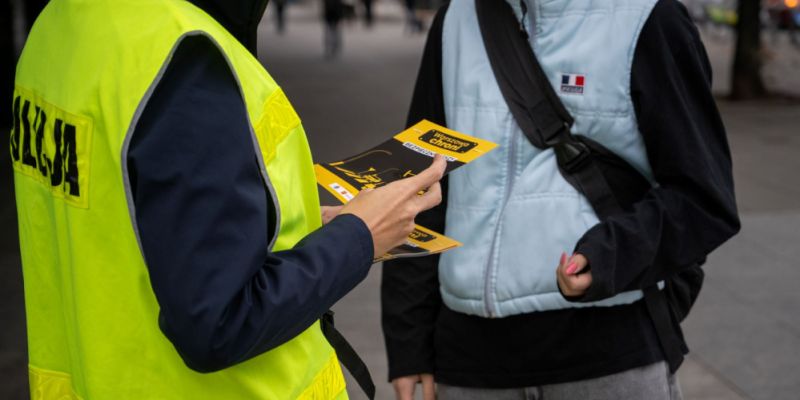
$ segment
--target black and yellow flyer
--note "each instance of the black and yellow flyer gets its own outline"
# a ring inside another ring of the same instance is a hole
[[[357,195],[361,190],[380,187],[394,181],[415,175],[430,166],[431,158],[436,154],[440,154],[448,160],[445,174],[474,160],[495,148],[497,144],[445,128],[429,121],[423,120],[375,147],[342,161],[315,165],[317,182],[342,203],[346,203]],[[375,259],[381,261],[395,258],[421,256],[443,252],[462,245],[459,242],[423,227],[417,225],[405,244],[392,249],[389,253]]]

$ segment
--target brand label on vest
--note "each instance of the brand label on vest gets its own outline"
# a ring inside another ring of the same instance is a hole
[[[10,151],[13,164],[15,170],[32,178],[49,188],[54,197],[62,199],[70,205],[83,208],[88,208],[88,179],[92,124],[90,119],[67,112],[45,101],[40,97],[21,87],[16,87],[13,99],[13,115],[14,125],[10,139]]]
[[[560,89],[562,93],[575,94],[581,95],[584,93],[585,77],[584,75],[576,74],[571,74],[561,73],[561,82]]]

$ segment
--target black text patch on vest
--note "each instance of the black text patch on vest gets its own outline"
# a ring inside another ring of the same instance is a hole
[[[88,207],[88,189],[89,155],[92,125],[90,119],[69,113],[45,101],[40,97],[25,89],[16,86],[13,101],[13,126],[10,139],[10,151],[13,164],[15,170],[32,178],[48,187],[53,195],[74,206],[84,208]]]

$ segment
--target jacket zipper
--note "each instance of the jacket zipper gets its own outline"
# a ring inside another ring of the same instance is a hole
[[[492,291],[491,276],[496,266],[494,262],[495,254],[497,251],[500,228],[513,187],[516,170],[515,165],[517,149],[517,141],[515,135],[510,135],[510,142],[506,174],[506,184],[502,207],[499,213],[494,233],[491,247],[484,276],[484,298],[485,312],[489,318],[493,318],[495,315],[490,302]]]

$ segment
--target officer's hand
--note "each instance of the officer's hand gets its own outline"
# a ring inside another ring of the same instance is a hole
[[[329,223],[330,221],[341,213],[343,206],[321,206],[321,213],[322,223],[325,224]]]
[[[575,254],[568,258],[566,253],[562,253],[561,259],[557,271],[557,279],[560,290],[565,296],[572,297],[583,295],[592,283],[592,275],[590,270],[585,270],[588,265],[588,261],[582,254]]]
[[[441,156],[437,154],[431,166],[417,175],[393,182],[385,186],[372,190],[361,191],[357,196],[345,205],[341,212],[354,214],[363,220],[369,228],[373,238],[375,257],[381,256],[391,249],[403,243],[414,228],[414,220],[418,213],[429,209],[441,203],[441,188],[439,182],[443,175],[446,167],[446,160]],[[424,194],[418,195],[419,191],[428,189]]]
[[[423,397],[424,400],[435,400],[435,388],[433,375],[429,374],[421,374],[402,377],[392,380],[392,384],[395,390],[397,400],[413,400],[417,383],[422,383]]]

